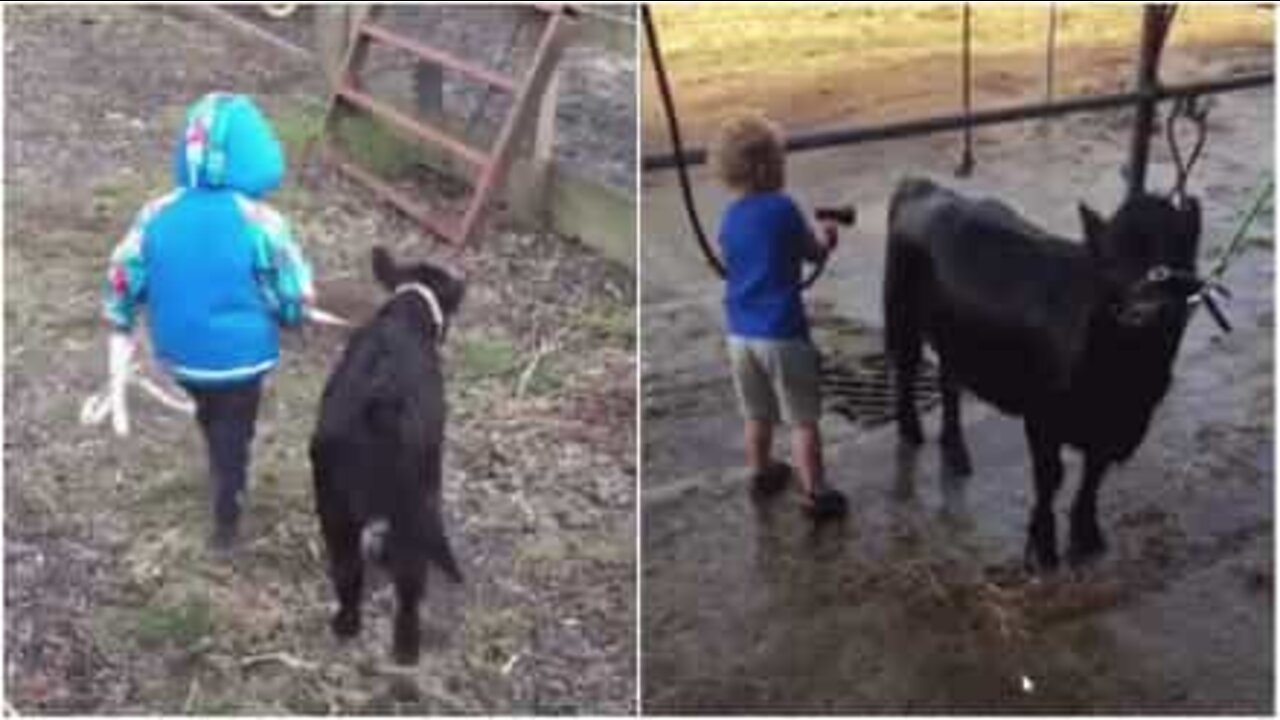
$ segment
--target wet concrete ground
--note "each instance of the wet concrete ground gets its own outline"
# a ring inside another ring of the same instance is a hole
[[[1229,270],[1235,333],[1223,337],[1203,315],[1194,319],[1175,368],[1175,383],[1135,458],[1111,473],[1100,494],[1101,519],[1112,551],[1097,565],[1042,578],[1023,575],[1020,562],[1032,485],[1021,424],[969,400],[966,422],[976,473],[964,484],[941,476],[934,442],[914,456],[901,455],[891,427],[864,432],[828,412],[823,421],[831,478],[852,500],[848,522],[815,532],[789,497],[764,507],[751,504],[740,467],[739,426],[721,351],[718,284],[696,257],[669,175],[650,175],[644,192],[644,388],[643,589],[644,707],[650,712],[1175,711],[1270,712],[1273,700],[1273,462],[1272,427],[1273,259],[1270,245],[1254,244]],[[1126,122],[1104,116],[1057,125],[1044,141],[1032,125],[979,132],[977,174],[963,183],[949,177],[956,155],[954,138],[922,139],[791,156],[792,188],[808,203],[856,200],[863,218],[809,298],[820,328],[834,319],[877,330],[885,202],[897,176],[924,172],[965,191],[996,193],[1057,232],[1076,237],[1075,199],[1082,198],[1109,213],[1123,185],[1118,173],[1128,139]],[[1213,258],[1272,156],[1272,95],[1260,91],[1221,98],[1207,151],[1192,185],[1205,204],[1204,258]],[[725,198],[699,174],[698,194],[704,221],[712,225]],[[1061,518],[1075,489],[1079,458],[1068,452],[1068,478],[1058,502]],[[1151,185],[1160,188],[1168,176],[1166,158],[1157,147]],[[847,337],[818,334],[825,353],[840,351]],[[1266,215],[1252,234],[1270,237],[1272,220]],[[931,438],[938,418],[925,419]]]

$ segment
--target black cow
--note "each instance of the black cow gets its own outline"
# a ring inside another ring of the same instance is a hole
[[[464,293],[464,282],[429,264],[398,265],[383,248],[374,248],[372,258],[375,277],[392,295],[371,320],[354,332],[341,359],[327,383],[310,448],[314,477],[316,506],[329,557],[330,573],[340,606],[330,625],[339,638],[359,633],[363,572],[362,534],[366,526],[385,521],[387,535],[380,555],[394,582],[398,601],[394,626],[394,659],[406,665],[418,661],[420,638],[418,607],[424,590],[428,560],[434,561],[455,583],[462,576],[445,535],[441,507],[442,458],[446,410],[439,345]]]
[[[1205,283],[1195,273],[1201,223],[1198,203],[1190,197],[1176,206],[1168,199],[1142,194],[1126,201],[1109,221],[1080,204],[1084,244],[1053,237],[994,200],[970,200],[922,178],[901,181],[891,200],[884,291],[886,346],[895,375],[898,428],[901,441],[918,446],[924,439],[911,394],[923,342],[928,342],[939,358],[944,412],[940,440],[943,462],[950,471],[965,476],[972,471],[960,424],[960,388],[965,388],[1006,413],[1023,417],[1033,462],[1036,498],[1030,518],[1026,556],[1028,565],[1052,570],[1058,563],[1053,502],[1064,473],[1059,451],[1065,443],[1082,451],[1085,461],[1082,481],[1071,511],[1069,558],[1075,564],[1103,554],[1106,546],[1097,519],[1097,492],[1108,465],[1128,459],[1143,439],[1155,408],[1169,388],[1173,362],[1189,317],[1189,298],[1202,292]]]

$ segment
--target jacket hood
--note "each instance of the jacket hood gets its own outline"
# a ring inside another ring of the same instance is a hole
[[[229,188],[256,198],[269,194],[282,182],[285,170],[285,160],[283,150],[270,123],[251,98],[244,95],[214,92],[204,96],[188,109],[185,124],[177,139],[173,163],[175,184],[180,187],[212,189]]]

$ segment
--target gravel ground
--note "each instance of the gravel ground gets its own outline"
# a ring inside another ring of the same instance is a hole
[[[123,441],[75,424],[81,400],[105,378],[97,288],[106,257],[141,201],[165,188],[169,141],[187,102],[215,87],[254,93],[274,118],[296,158],[321,92],[313,69],[188,18],[144,7],[9,8],[6,15],[6,374],[5,675],[9,703],[21,713],[255,713],[629,712],[634,706],[634,286],[631,273],[572,241],[497,225],[460,251],[443,248],[321,167],[296,172],[274,201],[291,217],[329,308],[361,317],[378,303],[366,260],[373,243],[387,244],[401,256],[433,258],[468,276],[469,296],[446,351],[452,413],[446,460],[446,505],[451,531],[468,579],[461,588],[432,582],[424,608],[428,648],[419,667],[406,671],[389,665],[391,591],[375,582],[363,636],[339,646],[325,630],[331,606],[304,451],[322,381],[344,342],[340,330],[309,328],[286,339],[282,365],[269,382],[260,420],[244,547],[229,565],[210,559],[202,545],[208,529],[202,451],[193,424],[142,399],[135,404],[135,433]]]

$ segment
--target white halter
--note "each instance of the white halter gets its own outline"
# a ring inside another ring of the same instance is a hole
[[[405,293],[414,293],[424,300],[428,306],[433,319],[438,329],[436,337],[438,342],[443,339],[447,327],[445,316],[440,303],[433,290],[422,283],[411,282],[398,285],[394,291],[395,296]]]

